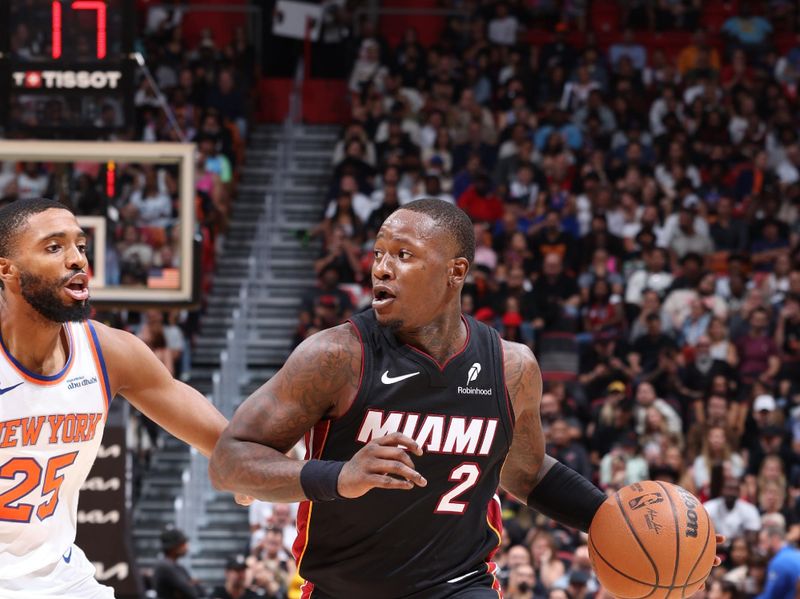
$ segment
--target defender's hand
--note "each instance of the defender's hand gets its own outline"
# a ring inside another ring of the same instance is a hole
[[[254,497],[246,495],[239,493],[234,494],[234,500],[238,505],[246,507],[250,505],[254,502]]]
[[[373,488],[400,489],[408,490],[416,486],[423,487],[427,485],[426,479],[414,469],[414,465],[407,452],[422,456],[422,450],[414,440],[400,433],[392,433],[381,438],[372,440],[360,450],[345,464],[340,473],[338,481],[338,491],[343,497],[350,498],[360,497]]]
[[[726,537],[722,535],[718,534],[716,534],[716,544],[718,547],[724,544],[726,540]],[[716,556],[714,562],[713,566],[718,566],[721,564],[721,560],[719,556]]]

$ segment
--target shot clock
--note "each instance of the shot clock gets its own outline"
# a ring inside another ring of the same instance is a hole
[[[132,0],[7,0],[0,3],[0,44],[6,43],[2,50],[2,77],[8,104],[3,112],[6,116],[6,127],[9,132],[18,132],[32,137],[93,139],[130,124],[133,90],[133,63],[129,57],[132,50],[135,16]]]
[[[103,0],[72,0],[69,6],[72,14],[78,16],[82,10],[94,13],[95,56],[98,61],[106,58],[108,37],[107,33],[108,17],[108,4]],[[54,0],[51,6],[51,55],[53,59],[60,59],[63,54],[63,32],[64,10],[63,0]],[[84,42],[83,49],[86,50],[92,44]],[[80,23],[80,19],[76,18],[76,22]],[[73,28],[68,27],[68,31]]]

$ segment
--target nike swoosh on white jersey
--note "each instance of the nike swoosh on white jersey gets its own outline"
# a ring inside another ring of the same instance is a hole
[[[21,382],[15,385],[3,388],[0,388],[0,395],[2,395],[6,393],[15,389],[23,384],[23,382]]]
[[[419,374],[421,373],[419,371],[395,377],[390,377],[388,371],[384,372],[381,378],[382,383],[387,385],[399,382]]]
[[[480,572],[480,570],[476,570],[466,574],[447,581],[447,583],[451,583],[450,584],[458,582],[466,578],[474,575]]]

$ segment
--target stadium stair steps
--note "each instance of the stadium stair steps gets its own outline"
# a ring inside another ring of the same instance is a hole
[[[241,182],[233,209],[230,228],[215,277],[213,290],[208,299],[208,310],[204,316],[195,352],[201,359],[194,360],[187,381],[205,395],[211,393],[213,371],[218,368],[220,348],[215,341],[224,338],[235,305],[229,302],[229,295],[235,286],[234,298],[238,300],[238,288],[248,275],[247,265],[256,222],[263,211],[265,194],[274,191],[273,182],[278,155],[269,156],[270,149],[278,146],[282,131],[280,126],[269,125],[256,127],[249,142],[247,164],[242,170]],[[174,523],[174,503],[182,488],[181,477],[190,457],[188,446],[167,434],[163,434],[161,447],[153,451],[149,466],[142,474],[139,495],[133,510],[133,545],[140,569],[149,569],[157,562],[160,550],[160,535],[165,526]],[[247,511],[234,507],[231,497],[224,496],[229,505],[229,515],[220,518],[222,528],[236,539],[236,530],[243,527],[244,535],[239,534],[239,546],[247,543]],[[266,314],[258,326],[268,329],[274,328],[284,335],[292,335],[293,328],[286,325],[286,313],[282,312],[276,315]],[[279,260],[292,256],[291,242],[298,243],[288,230],[277,240],[284,246],[276,250],[275,255]],[[214,562],[213,583],[222,579],[221,562]],[[313,260],[315,252],[300,248],[296,252]],[[192,539],[195,551],[199,551],[204,539]],[[310,175],[301,185],[315,182]],[[292,303],[284,303],[284,310],[291,310]],[[285,184],[293,184],[292,179],[286,177]],[[195,574],[202,578],[204,570]]]
[[[289,354],[297,322],[297,314],[303,293],[315,284],[312,266],[320,251],[318,243],[308,241],[304,233],[320,222],[330,181],[332,150],[338,138],[339,127],[299,125],[295,127],[297,134],[282,179],[282,190],[275,175],[280,159],[280,126],[259,126],[252,134],[223,251],[219,260],[192,356],[192,368],[188,382],[204,393],[211,394],[213,372],[219,368],[220,352],[224,349],[234,310],[239,304],[239,289],[249,275],[250,254],[266,195],[282,193],[283,200],[277,208],[281,221],[273,225],[269,241],[272,261],[262,269],[259,280],[266,292],[254,298],[247,325],[247,334],[248,381],[242,386],[242,398],[246,397],[273,375]],[[197,539],[192,539],[189,565],[193,575],[210,587],[223,581],[225,560],[233,553],[247,553],[250,533],[246,509],[237,506],[229,494],[215,493],[207,501],[207,517],[201,524]],[[180,489],[180,470],[188,461],[188,451],[183,447],[184,463],[174,457],[159,463],[157,474],[151,468],[143,483],[140,517],[137,523],[136,548],[141,566],[151,566],[158,554],[160,527],[152,525],[173,517],[174,498]],[[147,519],[152,510],[162,511]],[[175,487],[167,481],[173,474]],[[174,462],[175,470],[168,470]]]
[[[160,535],[165,526],[174,523],[174,501],[181,489],[181,474],[189,462],[189,454],[187,445],[167,434],[162,432],[162,446],[152,452],[149,468],[143,473],[139,498],[134,504],[133,515],[133,536],[134,550],[140,569],[151,569],[157,560],[160,549]]]
[[[332,151],[338,137],[338,128],[323,126],[298,126],[292,154],[288,158],[288,169],[284,173],[282,190],[275,189],[278,181],[265,175],[280,158],[279,148],[271,147],[248,152],[241,183],[253,184],[253,201],[243,202],[234,218],[202,324],[200,337],[193,355],[193,367],[206,369],[218,366],[220,352],[225,346],[225,335],[232,321],[232,312],[238,305],[238,289],[248,275],[249,253],[260,212],[256,207],[265,194],[282,192],[282,201],[277,208],[280,223],[274,223],[270,237],[271,263],[263,266],[259,279],[266,291],[253,299],[252,310],[248,316],[246,345],[248,361],[248,382],[242,387],[242,398],[247,397],[274,374],[288,355],[295,332],[300,299],[305,291],[315,283],[312,266],[319,253],[319,244],[306,242],[303,234],[320,222],[329,183]],[[232,553],[247,553],[250,537],[246,510],[237,506],[228,494],[216,494],[207,504],[207,518],[199,532],[199,551],[192,555],[193,574],[200,579],[215,584],[222,581],[225,561]]]

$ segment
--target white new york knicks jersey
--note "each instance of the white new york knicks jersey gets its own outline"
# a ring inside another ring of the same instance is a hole
[[[0,338],[0,589],[3,579],[17,578],[59,562],[75,541],[79,491],[87,476],[96,457],[102,438],[110,394],[105,365],[94,328],[86,322],[64,324],[69,344],[69,356],[62,371],[51,376],[41,376],[27,370],[11,356]]]

